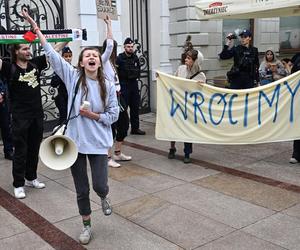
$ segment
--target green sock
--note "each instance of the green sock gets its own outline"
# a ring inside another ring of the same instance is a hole
[[[83,220],[83,224],[86,228],[86,226],[91,226],[91,219],[87,219],[89,220]]]

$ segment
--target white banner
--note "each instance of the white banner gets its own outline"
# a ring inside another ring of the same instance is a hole
[[[200,85],[194,81],[176,77],[160,72],[157,81],[157,115],[155,137],[160,140],[215,144],[252,144],[300,139],[300,70],[292,75],[267,85],[251,89],[241,90],[234,90],[214,87],[206,84]]]
[[[212,19],[210,18],[219,19],[224,19],[228,18],[235,19],[262,18],[281,16],[300,16],[300,0],[286,0],[282,1],[278,0],[242,0],[244,1],[236,0],[227,0],[219,1],[203,0],[199,0],[195,5],[197,14],[200,19]]]

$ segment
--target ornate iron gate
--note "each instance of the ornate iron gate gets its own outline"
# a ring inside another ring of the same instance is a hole
[[[22,7],[27,7],[31,16],[33,17],[41,29],[45,30],[62,29],[64,28],[63,9],[63,0],[0,0],[0,21],[1,29],[10,30],[29,30],[30,26],[26,23],[20,14]],[[50,82],[53,72],[48,68],[42,72],[41,79],[42,103],[43,103],[45,126],[45,130],[52,129],[58,117],[58,112],[54,103],[54,96],[57,90],[50,86]],[[1,45],[0,48],[1,56],[9,58],[10,56],[10,52],[7,45]],[[42,48],[37,44],[33,44],[33,56],[43,54]]]
[[[139,58],[141,66],[141,75],[138,80],[141,99],[140,100],[140,112],[145,113],[150,112],[150,82],[149,59],[149,47],[148,24],[148,0],[130,0],[130,26],[131,36],[135,42],[136,48],[135,52]]]

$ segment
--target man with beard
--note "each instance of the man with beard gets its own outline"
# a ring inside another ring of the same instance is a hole
[[[119,54],[116,61],[116,65],[118,72],[122,94],[126,103],[126,105],[130,107],[130,116],[131,130],[131,134],[141,135],[145,135],[145,131],[140,130],[139,125],[139,105],[140,97],[138,83],[137,79],[140,77],[140,65],[139,60],[134,51],[134,41],[130,38],[126,38],[124,42],[124,52]]]
[[[38,181],[37,176],[37,171],[39,148],[43,134],[43,110],[41,98],[40,81],[40,77],[41,71],[47,67],[47,63],[45,55],[32,58],[29,44],[16,44],[11,46],[11,54],[12,58],[11,63],[0,60],[0,73],[4,78],[8,80],[8,87],[9,91],[12,116],[12,126],[13,142],[15,149],[15,153],[13,161],[13,171],[12,169],[13,178],[14,194],[16,198],[21,199],[26,197],[25,193],[24,186],[40,189],[45,187],[45,184]],[[56,50],[61,49],[66,43],[57,43]]]

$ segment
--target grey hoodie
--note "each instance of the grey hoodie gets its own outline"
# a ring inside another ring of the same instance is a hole
[[[113,142],[111,128],[111,124],[118,120],[119,110],[116,95],[115,85],[107,81],[105,81],[107,93],[106,105],[104,108],[100,95],[100,89],[97,81],[87,78],[87,85],[89,92],[87,99],[90,103],[90,109],[96,113],[100,113],[100,118],[98,121],[87,118],[80,115],[74,119],[70,120],[67,128],[66,135],[73,139],[77,146],[79,153],[86,154],[107,154],[109,148],[112,146]],[[70,110],[75,88],[79,75],[78,70],[65,61],[52,47],[49,43],[46,43],[44,48],[49,61],[56,74],[62,79],[66,86],[68,94],[68,111]],[[74,106],[70,117],[78,115],[81,104],[81,98],[83,94],[82,88],[80,86],[75,99]]]

